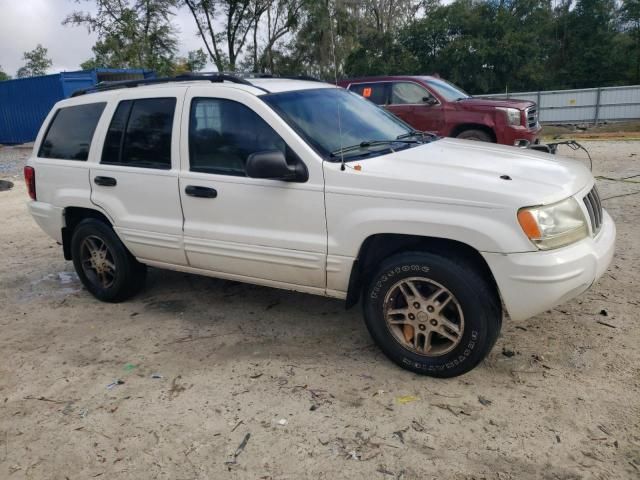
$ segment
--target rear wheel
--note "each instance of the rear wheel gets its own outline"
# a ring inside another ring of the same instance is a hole
[[[101,221],[94,219],[85,219],[74,230],[71,243],[71,250],[75,270],[83,284],[96,298],[108,302],[119,302],[131,297],[143,287],[146,274],[146,266],[138,262],[125,247],[112,229]]]
[[[492,137],[486,132],[481,130],[475,129],[470,129],[462,132],[458,134],[456,138],[476,141],[488,142],[492,143],[493,141]]]
[[[403,368],[419,373],[437,377],[452,377],[468,372],[484,359],[492,348],[500,332],[502,313],[497,294],[491,284],[470,265],[438,255],[424,252],[401,253],[385,260],[370,282],[363,304],[366,325],[376,343],[388,357]]]

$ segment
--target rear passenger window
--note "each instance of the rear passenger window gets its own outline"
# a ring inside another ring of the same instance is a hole
[[[363,84],[351,85],[348,89],[360,95],[378,105],[384,105],[387,103],[386,98],[386,83],[373,83],[369,84]]]
[[[287,146],[283,139],[261,118],[252,110],[238,102],[224,99],[196,98],[192,101],[190,117],[189,137],[190,171],[240,176],[245,176],[245,164],[248,156],[256,152],[268,150],[281,150],[291,164],[299,160]]]
[[[45,158],[86,161],[87,160],[92,139],[98,122],[106,104],[102,102],[61,108],[57,111],[49,126],[38,152],[38,157]]]
[[[107,164],[164,169],[171,169],[171,146],[172,128],[176,102],[176,98],[151,98],[149,99],[128,100],[120,102],[112,119],[104,143],[101,163]]]

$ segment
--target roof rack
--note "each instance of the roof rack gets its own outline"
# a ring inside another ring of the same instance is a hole
[[[225,81],[255,87],[269,94],[269,91],[253,84],[243,78],[233,75],[224,73],[206,74],[191,74],[187,73],[173,77],[167,77],[107,82],[102,82],[90,88],[76,90],[70,97],[74,97],[86,94],[91,93],[148,85],[189,81],[208,81],[214,83],[220,83]]]

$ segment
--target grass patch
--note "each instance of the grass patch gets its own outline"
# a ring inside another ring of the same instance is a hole
[[[623,140],[633,140],[640,139],[640,120],[634,120],[632,121],[616,122],[604,123],[597,126],[591,125],[544,125],[540,135],[546,140],[578,138],[582,139]]]

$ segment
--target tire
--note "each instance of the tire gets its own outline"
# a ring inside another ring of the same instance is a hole
[[[76,272],[86,289],[98,299],[105,302],[120,302],[133,296],[143,287],[146,276],[146,265],[139,263],[126,248],[110,226],[99,220],[93,219],[85,219],[78,224],[73,233],[71,241],[71,250],[73,262]]]
[[[426,252],[408,252],[395,255],[385,260],[369,282],[363,302],[363,307],[366,326],[374,340],[387,357],[403,368],[416,373],[445,378],[461,375],[471,370],[486,357],[493,347],[498,337],[502,321],[501,303],[494,287],[473,266],[461,261]]]
[[[481,130],[473,129],[469,129],[471,130],[466,130],[458,134],[456,138],[469,140],[486,142],[493,143],[493,138],[486,132]]]

